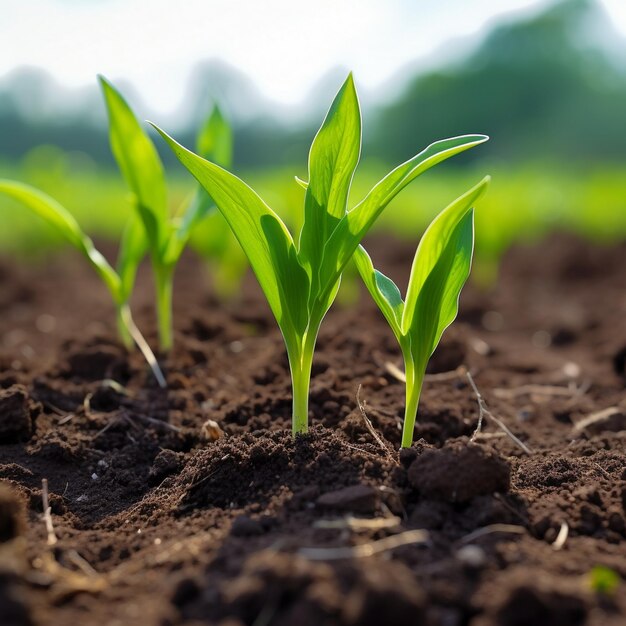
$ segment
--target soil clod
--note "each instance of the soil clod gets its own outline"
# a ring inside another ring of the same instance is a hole
[[[29,439],[32,433],[33,427],[29,402],[29,397],[25,388],[21,385],[15,384],[4,390],[0,390],[0,444],[11,443],[22,440]]]
[[[413,461],[408,471],[409,484],[424,498],[445,500],[451,502],[467,502],[477,496],[508,491],[510,484],[510,467],[492,448],[463,440],[459,440],[448,444],[443,449],[427,449]]]

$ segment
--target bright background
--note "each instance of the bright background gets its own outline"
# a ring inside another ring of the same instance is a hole
[[[494,278],[499,256],[512,241],[540,236],[551,230],[572,230],[602,240],[623,239],[626,229],[626,9],[625,0],[442,0],[359,0],[303,2],[291,0],[0,0],[0,176],[33,183],[63,202],[92,234],[115,238],[130,211],[127,192],[111,157],[106,130],[106,116],[94,77],[102,72],[121,89],[140,118],[152,118],[188,146],[214,101],[229,115],[236,137],[234,169],[291,222],[297,224],[303,196],[292,175],[306,176],[306,151],[326,109],[349,69],[354,72],[365,113],[363,163],[354,187],[355,201],[380,176],[436,138],[483,131],[493,139],[471,155],[439,167],[404,192],[384,215],[380,225],[416,240],[428,219],[486,172],[493,175],[493,186],[477,212],[477,276]],[[0,199],[0,251],[42,250],[57,240],[47,227],[19,207]],[[158,142],[168,170],[173,211],[194,185]],[[208,254],[216,248],[210,242],[225,231],[212,218],[195,233],[195,248]]]

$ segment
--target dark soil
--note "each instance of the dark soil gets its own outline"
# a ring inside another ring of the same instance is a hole
[[[513,249],[504,261],[498,286],[487,293],[470,286],[463,293],[460,315],[435,354],[424,388],[413,449],[398,452],[405,390],[387,365],[401,366],[398,348],[381,315],[365,295],[350,307],[334,306],[322,327],[311,390],[311,434],[294,440],[290,433],[290,391],[287,362],[280,335],[251,277],[238,301],[222,304],[213,297],[201,264],[188,256],[178,271],[175,308],[176,348],[163,362],[170,388],[159,390],[138,354],[127,354],[116,340],[109,296],[80,258],[67,254],[37,267],[0,262],[0,495],[0,623],[4,626],[202,625],[240,626],[395,625],[462,626],[614,626],[626,624],[625,583],[601,592],[591,570],[600,565],[626,577],[626,271],[626,246],[600,249],[567,237],[554,237],[534,247]],[[379,237],[370,246],[379,267],[399,281],[406,281],[414,247]],[[477,437],[478,401],[462,371],[446,373],[466,365],[490,409],[530,451],[530,455],[487,416]],[[135,301],[136,317],[151,341],[155,340],[148,279]],[[48,479],[51,529],[50,539],[43,515],[42,479]],[[355,401],[358,386],[377,439]],[[367,546],[379,552],[364,557]]]

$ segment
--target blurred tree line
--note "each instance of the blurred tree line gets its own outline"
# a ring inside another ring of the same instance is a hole
[[[374,122],[365,138],[366,152],[394,162],[407,158],[414,153],[415,147],[445,136],[475,132],[488,133],[493,139],[481,151],[480,156],[516,162],[533,160],[581,165],[593,161],[626,161],[626,136],[624,121],[626,106],[626,72],[602,47],[591,45],[583,35],[590,24],[602,23],[601,9],[591,0],[563,0],[534,18],[496,27],[473,53],[460,62],[411,79],[392,103],[378,106],[368,116]],[[12,91],[0,92],[0,159],[19,158],[38,144],[54,144],[64,149],[85,152],[99,163],[112,165],[104,119],[80,114],[58,120],[48,118],[38,119],[22,115],[24,93],[18,99]],[[287,127],[278,119],[266,118],[244,122],[235,118],[236,146],[236,166],[248,168],[280,165],[303,159],[317,124]],[[43,89],[40,76],[30,75],[30,96],[36,98]],[[193,145],[193,131],[175,133],[187,145]],[[169,161],[172,155],[164,152],[165,159]],[[601,26],[610,32],[610,23]]]

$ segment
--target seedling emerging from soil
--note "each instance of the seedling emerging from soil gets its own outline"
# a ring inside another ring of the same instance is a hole
[[[308,428],[308,400],[312,359],[319,328],[337,293],[342,272],[361,240],[385,207],[409,182],[434,165],[486,140],[482,135],[463,136],[436,142],[394,170],[378,183],[359,204],[349,211],[347,205],[350,187],[361,151],[361,113],[351,74],[336,96],[323,123],[312,144],[309,156],[309,181],[305,184],[304,221],[297,244],[280,218],[251,188],[233,174],[187,150],[157,128],[181,162],[204,187],[226,219],[246,254],[282,332],[290,364],[293,392],[293,433],[305,433]]]
[[[609,596],[613,596],[619,587],[621,582],[619,574],[613,570],[604,566],[597,565],[589,572],[588,577],[590,586],[593,592],[600,595]]]
[[[213,201],[199,185],[180,218],[169,219],[163,169],[154,145],[141,128],[132,112],[121,96],[111,85],[101,78],[110,118],[110,130],[112,149],[124,176],[134,193],[136,213],[131,215],[122,235],[116,269],[113,269],[69,212],[50,196],[28,185],[0,179],[0,191],[20,202],[58,229],[76,247],[84,254],[109,289],[116,306],[119,332],[124,344],[129,347],[135,342],[143,353],[161,386],[165,386],[165,380],[153,353],[132,319],[129,303],[134,287],[137,268],[149,249],[155,269],[161,348],[171,348],[171,292],[173,272],[193,228],[205,215],[215,208]],[[232,143],[231,129],[218,108],[215,107],[198,134],[198,149],[203,155],[225,164],[231,163]]]
[[[474,245],[473,205],[485,190],[489,180],[487,176],[483,181],[456,200],[439,214],[424,233],[416,252],[412,267],[405,302],[395,283],[374,268],[371,258],[363,247],[359,246],[354,254],[355,263],[369,291],[387,320],[399,343],[404,359],[406,379],[406,400],[402,439],[402,447],[408,447],[412,444],[414,428],[422,385],[428,361],[438,344],[444,331],[456,318],[460,292],[469,275]]]
[[[109,116],[109,132],[112,151],[122,174],[133,193],[137,218],[130,223],[124,242],[128,241],[129,254],[139,263],[148,249],[154,274],[156,294],[156,307],[160,348],[166,351],[172,347],[172,292],[174,271],[193,229],[214,207],[214,203],[200,187],[178,216],[170,216],[164,170],[155,146],[120,93],[104,77],[99,77]],[[202,154],[226,165],[230,165],[232,149],[232,138],[230,129],[220,111],[216,107],[199,133],[198,148]],[[128,271],[127,281],[132,283],[135,273]]]
[[[63,236],[87,258],[108,289],[116,306],[120,333],[128,346],[129,340],[134,340],[149,364],[161,386],[165,387],[165,380],[153,353],[133,321],[130,308],[128,303],[137,265],[136,258],[141,239],[138,239],[134,224],[129,225],[123,238],[118,261],[118,271],[112,268],[103,255],[96,249],[92,240],[84,233],[75,219],[63,206],[46,194],[30,186],[14,181],[0,180],[0,192],[23,204],[59,230]]]

